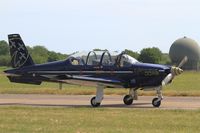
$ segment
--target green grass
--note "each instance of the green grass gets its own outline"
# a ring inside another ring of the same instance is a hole
[[[185,71],[184,73],[178,76],[174,79],[172,83],[164,88],[165,90],[163,91],[169,95],[171,95],[175,94],[177,96],[188,96],[186,95],[195,96],[200,96],[200,72],[194,71]]]
[[[132,132],[138,132],[155,133],[166,132],[164,133],[179,132],[183,133],[186,132],[199,132],[200,128],[200,110],[194,110],[196,111],[188,110],[170,110],[148,109],[128,109],[88,108],[72,108],[56,107],[52,108],[48,107],[25,107],[21,106],[17,107],[12,106],[8,107],[2,106],[0,109],[1,118],[0,116],[0,132],[5,133],[30,133],[34,132],[41,133],[92,133],[118,133],[125,132],[123,133]]]
[[[79,107],[75,108],[55,107],[47,107],[13,106],[0,106],[0,133],[46,133],[94,133],[102,133],[106,132],[110,133],[133,132],[157,133],[164,132],[168,133],[175,132],[187,133],[188,132],[199,132],[200,128],[200,110],[171,110],[149,109],[138,109],[130,108],[132,109],[108,108],[93,108]],[[29,94],[95,94],[95,88],[91,87],[86,87],[70,85],[64,85],[62,90],[58,90],[58,84],[52,83],[44,83],[40,86],[10,83],[6,77],[1,75],[0,78],[0,93],[12,93],[16,94],[20,93]],[[200,72],[185,72],[174,80],[172,84],[164,88],[165,95],[186,96],[200,96]],[[106,94],[126,94],[128,91],[124,89],[106,89]],[[140,95],[154,95],[155,92],[146,92],[140,91]],[[0,68],[0,71],[2,71],[6,68]]]
[[[82,86],[70,85],[64,84],[62,90],[59,90],[59,85],[55,83],[42,83],[42,85],[30,85],[14,83],[10,83],[6,77],[6,76],[1,75],[0,78],[0,93],[13,94],[64,94],[82,94],[86,95],[95,94],[96,89],[93,87]],[[200,96],[200,72],[192,71],[188,71],[181,74],[182,75],[176,77],[171,84],[163,88],[164,95],[171,96]],[[104,94],[121,95],[125,94],[129,91],[125,89],[106,89]],[[155,95],[155,91],[149,92],[139,91],[140,96],[141,95]],[[7,68],[1,66],[0,71],[1,72]]]

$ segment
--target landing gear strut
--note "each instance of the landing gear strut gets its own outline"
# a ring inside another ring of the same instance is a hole
[[[96,96],[90,99],[92,100],[90,101],[93,108],[94,107],[99,107],[101,103],[101,102],[103,99],[104,92],[103,91],[105,87],[102,85],[98,85],[97,87]]]
[[[156,90],[158,97],[153,99],[152,101],[152,105],[155,107],[160,107],[162,99],[163,99],[162,92],[162,87],[161,86],[156,89]]]
[[[59,82],[59,89],[62,90],[63,84],[62,82]]]
[[[133,102],[133,100],[137,100],[138,98],[137,91],[131,88],[129,91],[129,95],[125,95],[124,99],[123,100],[124,104],[127,105],[131,105]]]

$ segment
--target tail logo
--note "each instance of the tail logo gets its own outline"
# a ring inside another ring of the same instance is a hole
[[[29,55],[24,45],[19,42],[14,42],[16,41],[9,40],[10,46],[11,51],[12,55],[11,59],[12,65],[14,68],[18,68],[24,65],[28,59],[29,57]]]

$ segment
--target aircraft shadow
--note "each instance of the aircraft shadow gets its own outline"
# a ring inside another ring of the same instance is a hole
[[[63,104],[36,104],[20,103],[0,103],[0,106],[26,106],[41,107],[59,107],[74,108],[80,108],[84,107],[89,108],[94,108],[90,106],[92,105],[71,105],[67,104],[69,105]],[[134,103],[133,105],[129,105],[129,106],[122,104],[105,104],[105,105],[103,104],[99,107],[102,108],[155,108],[149,103]]]

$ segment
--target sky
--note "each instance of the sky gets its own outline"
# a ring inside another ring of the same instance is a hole
[[[168,53],[171,45],[174,41],[185,36],[193,39],[200,43],[200,0],[31,0],[0,0],[0,40],[7,40],[7,34],[19,33],[23,39],[26,45],[32,46],[39,45],[44,45],[47,49],[67,54],[72,53],[75,51],[91,50],[95,48],[106,49],[113,51],[121,51],[125,49],[129,49],[138,52],[144,48],[151,47],[158,47],[163,53]]]

